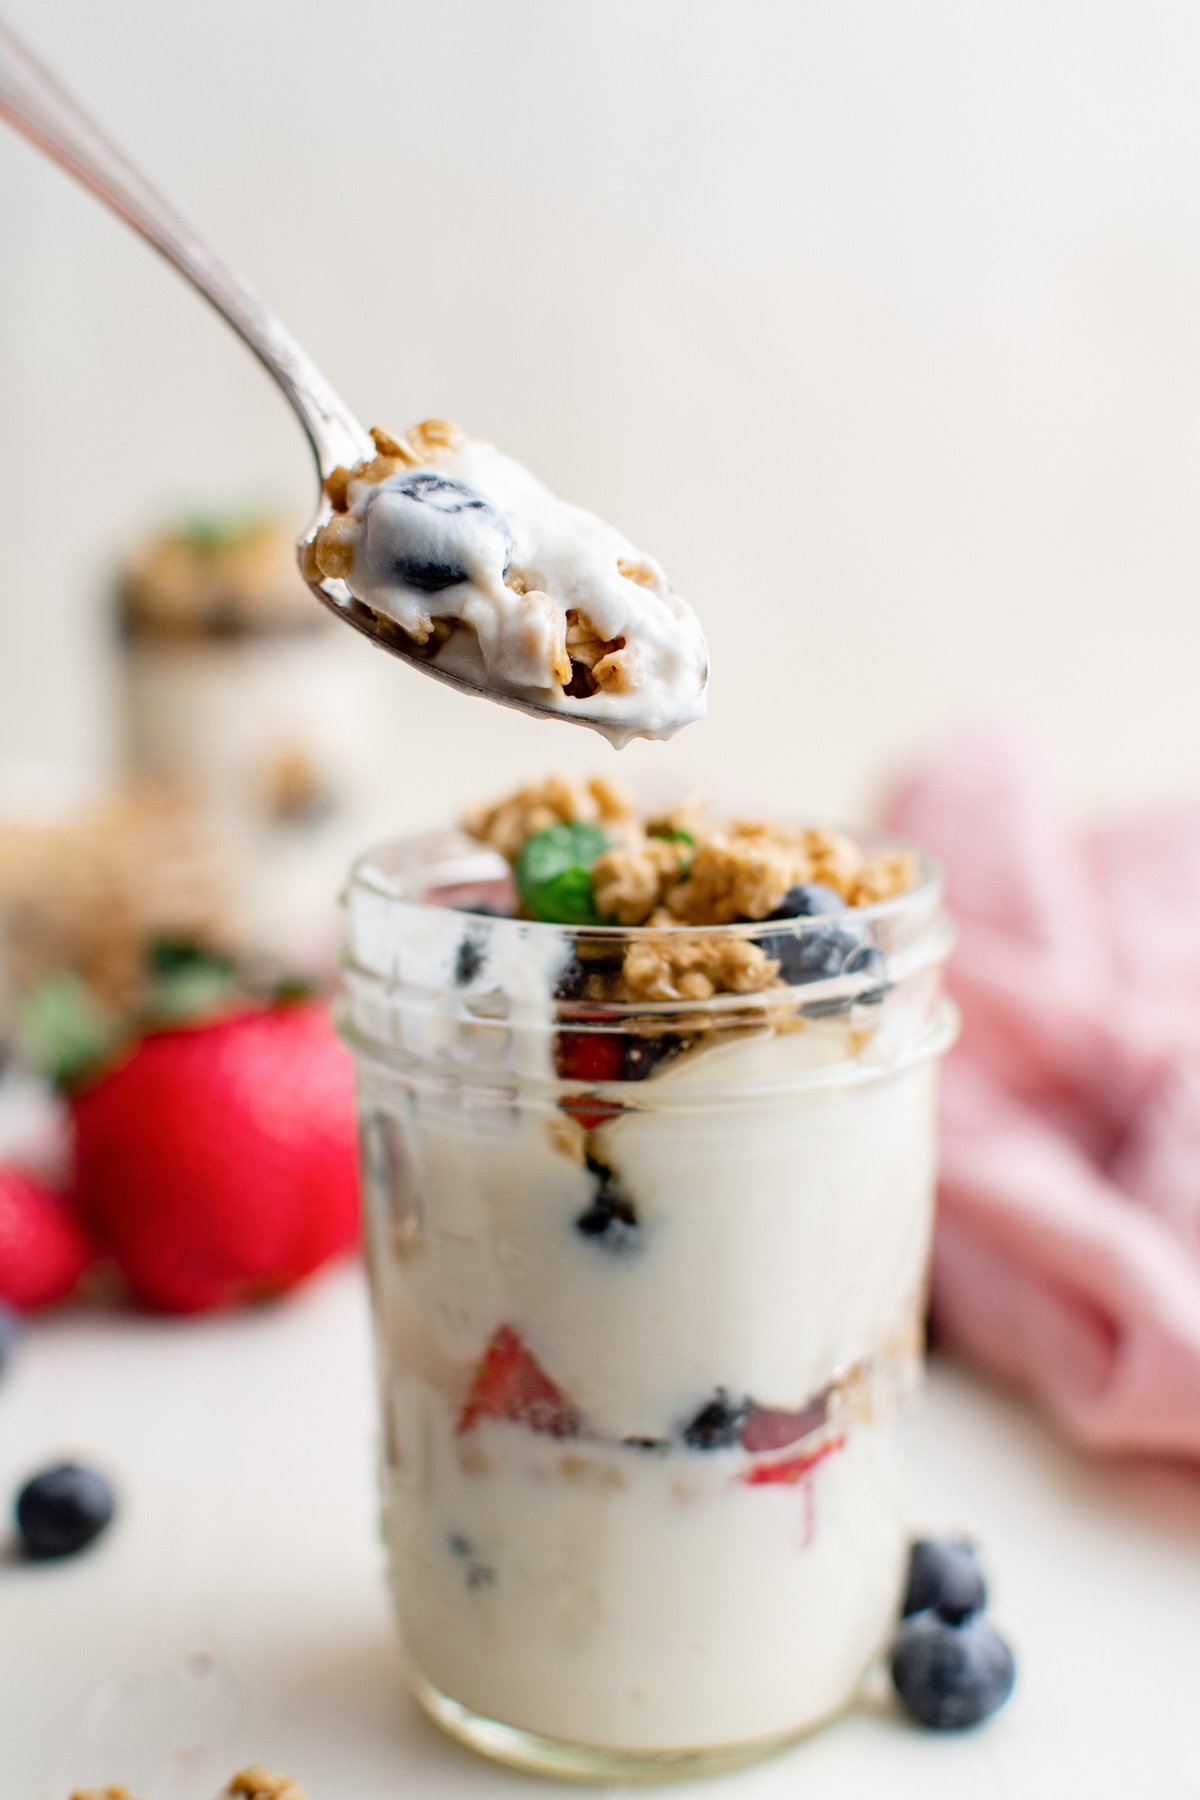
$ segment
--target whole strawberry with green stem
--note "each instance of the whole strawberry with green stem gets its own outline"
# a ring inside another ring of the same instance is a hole
[[[169,1311],[198,1313],[284,1292],[357,1242],[359,1223],[355,1113],[350,1058],[334,1033],[325,1005],[308,999],[282,1003],[242,1006],[208,1022],[148,1032],[122,1058],[71,1096],[76,1139],[75,1199],[82,1215],[106,1244],[135,1296],[146,1305]]]

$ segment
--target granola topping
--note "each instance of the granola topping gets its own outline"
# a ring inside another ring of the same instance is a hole
[[[472,810],[463,822],[468,834],[513,862],[528,837],[555,824],[585,822],[623,829],[634,820],[634,800],[620,784],[606,777],[593,777],[584,782],[554,775],[541,783],[531,784],[499,802]]]
[[[810,891],[820,899],[818,910],[844,914],[909,891],[919,876],[914,856],[893,850],[873,856],[848,835],[748,819],[712,820],[696,800],[640,821],[627,794],[610,783],[553,777],[492,805],[474,810],[464,822],[468,832],[516,865],[530,839],[556,826],[581,822],[598,826],[606,842],[578,874],[589,883],[595,919],[604,924],[645,928],[645,935],[616,951],[581,951],[577,992],[583,999],[631,1001],[705,1000],[718,993],[750,994],[789,984],[793,972],[783,968],[769,938],[765,945],[743,934],[716,934],[703,928],[793,918],[807,910],[802,897]],[[830,970],[802,968],[801,979],[816,979]],[[843,936],[843,961],[859,941]],[[557,915],[535,909],[533,916],[551,919]],[[695,937],[679,928],[696,927]]]

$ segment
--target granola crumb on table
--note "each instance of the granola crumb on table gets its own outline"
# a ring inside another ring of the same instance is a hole
[[[271,1771],[260,1765],[254,1765],[241,1771],[231,1779],[228,1789],[228,1796],[246,1800],[305,1800],[303,1789],[287,1776]]]
[[[260,1765],[255,1765],[246,1768],[234,1775],[222,1793],[220,1800],[305,1800],[304,1789],[290,1778]],[[121,1783],[97,1789],[74,1790],[70,1800],[135,1800],[131,1791]]]

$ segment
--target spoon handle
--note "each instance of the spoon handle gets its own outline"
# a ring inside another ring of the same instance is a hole
[[[202,245],[192,230],[96,126],[50,73],[0,21],[0,116],[62,166],[169,260],[231,325],[280,386],[304,428],[322,477],[334,466],[371,453],[366,433],[301,347],[256,293]]]

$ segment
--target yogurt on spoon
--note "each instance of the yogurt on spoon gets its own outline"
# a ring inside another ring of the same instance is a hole
[[[705,713],[709,654],[692,607],[673,591],[660,566],[604,520],[560,499],[521,463],[444,421],[429,420],[399,439],[375,429],[376,457],[334,473],[325,484],[334,512],[304,548],[302,563],[309,579],[341,579],[374,621],[398,632],[405,648],[451,675],[594,727],[619,747],[634,737],[665,738]]]

